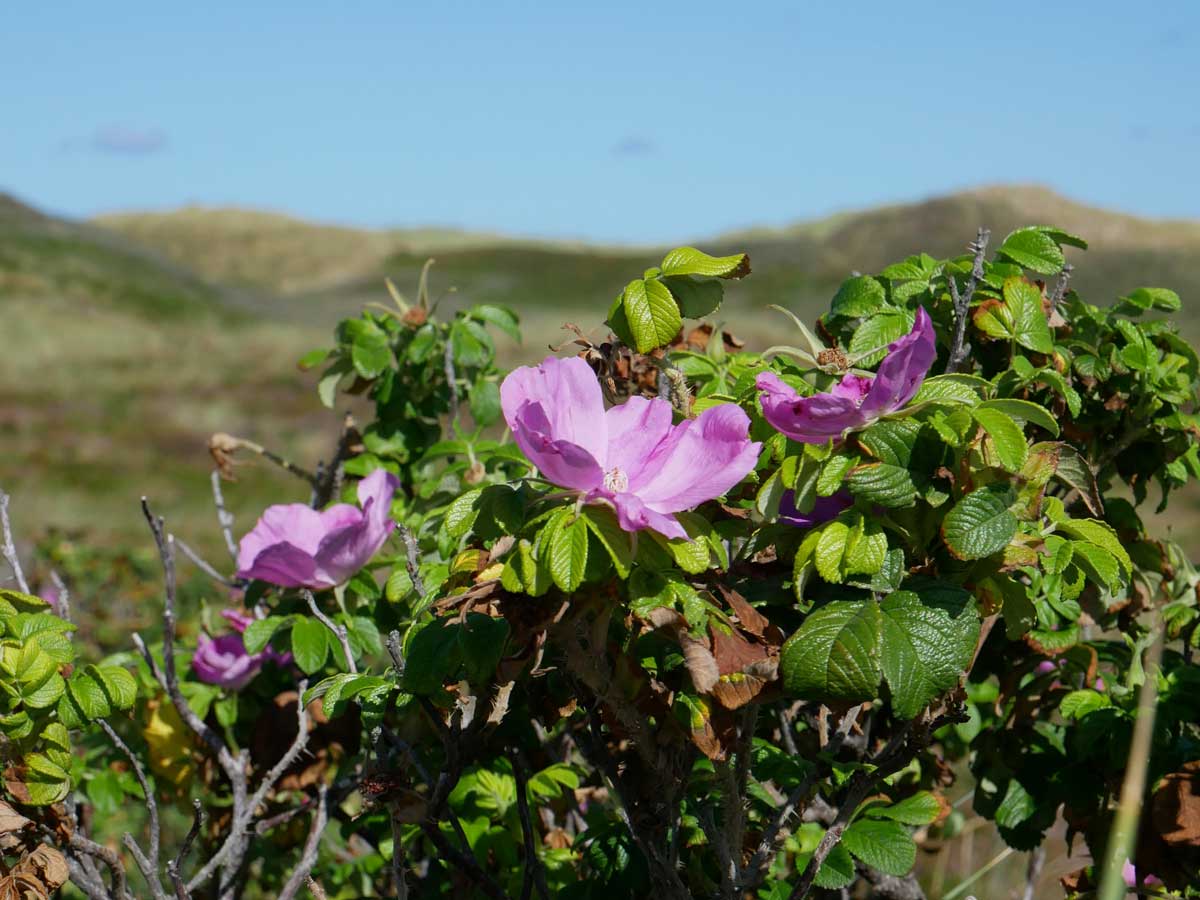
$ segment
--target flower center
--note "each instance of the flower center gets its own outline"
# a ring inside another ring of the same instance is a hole
[[[622,493],[627,491],[629,482],[626,474],[618,467],[613,467],[604,475],[604,488],[614,493]]]

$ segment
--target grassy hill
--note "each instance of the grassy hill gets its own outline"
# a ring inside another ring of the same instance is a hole
[[[59,220],[0,194],[0,333],[7,338],[0,368],[0,485],[13,492],[25,528],[86,525],[102,543],[143,539],[135,502],[142,492],[156,497],[182,533],[213,552],[218,545],[207,494],[207,436],[228,430],[311,462],[333,441],[339,417],[317,406],[310,376],[298,375],[293,363],[303,351],[324,344],[336,320],[383,296],[382,279],[390,276],[402,290],[411,290],[427,257],[437,257],[432,289],[449,303],[499,302],[514,306],[525,319],[527,342],[503,350],[512,362],[539,357],[548,343],[562,340],[561,323],[572,320],[600,336],[602,314],[620,286],[662,255],[661,247],[606,247],[445,230],[364,230],[306,222],[272,213],[219,209],[108,215],[86,223]],[[1089,238],[1089,252],[1072,251],[1076,287],[1094,302],[1105,302],[1141,284],[1168,285],[1183,295],[1185,329],[1200,338],[1200,223],[1154,221],[1087,207],[1037,187],[989,187],[916,202],[852,212],[782,228],[749,230],[693,242],[711,252],[749,251],[755,273],[731,288],[722,313],[752,345],[778,341],[782,320],[763,307],[780,302],[809,317],[823,310],[840,281],[853,271],[870,271],[922,249],[942,256],[960,252],[981,223],[991,227],[996,241],[1018,224],[1052,223]],[[243,528],[267,499],[301,499],[301,488],[266,466],[255,466],[227,493]]]

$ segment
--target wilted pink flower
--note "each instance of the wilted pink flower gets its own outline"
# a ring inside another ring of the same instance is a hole
[[[810,528],[836,518],[841,512],[849,508],[854,501],[848,491],[840,491],[830,496],[816,498],[812,510],[807,513],[801,513],[795,505],[795,496],[793,491],[788,491],[782,497],[779,508],[778,519],[781,523],[803,528]]]
[[[1057,671],[1060,667],[1060,662],[1047,659],[1038,663],[1034,670],[1036,674],[1041,675]]]
[[[880,418],[905,406],[917,392],[936,357],[935,334],[931,320],[923,308],[918,308],[911,332],[889,345],[887,354],[874,376],[862,376],[848,373],[828,392],[802,397],[773,372],[763,372],[757,376],[756,385],[760,392],[764,416],[773,427],[793,440],[804,443],[824,443],[830,439],[839,440],[847,431],[860,429]]]
[[[635,397],[606,411],[597,378],[584,360],[548,358],[538,366],[515,369],[501,384],[502,411],[518,446],[552,484],[584,492],[587,501],[606,501],[615,507],[621,527],[630,532],[648,528],[672,538],[688,537],[674,515],[721,495],[742,480],[755,466],[762,445],[748,440],[749,418],[736,405],[724,404],[709,408],[697,418],[672,425],[672,405],[663,400]]]
[[[236,631],[213,638],[201,633],[192,660],[192,669],[201,681],[233,690],[241,690],[254,677],[265,662],[270,661],[282,666],[290,664],[292,658],[290,653],[280,654],[269,646],[259,653],[249,654],[246,650],[242,634],[253,619],[248,615],[232,610],[225,610],[221,613]]]
[[[395,526],[389,515],[392,499],[400,480],[380,468],[358,482],[357,494],[362,510],[348,504],[338,504],[319,512],[303,504],[276,505],[268,508],[251,531],[240,542],[238,558],[238,577],[258,579],[283,587],[329,588],[346,582],[366,564],[382,546]]]
[[[1158,877],[1152,874],[1146,874],[1139,880],[1136,868],[1130,860],[1126,858],[1122,870],[1122,874],[1125,885],[1132,888],[1142,886],[1160,886],[1164,883]]]

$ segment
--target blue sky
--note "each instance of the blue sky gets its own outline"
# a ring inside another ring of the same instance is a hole
[[[1081,201],[1157,216],[1200,217],[1200,3],[937,4],[933,3],[483,3],[115,2],[11,4],[0,32],[0,187],[44,208],[76,216],[127,208],[169,208],[188,203],[272,208],[316,219],[372,226],[440,224],[525,234],[627,241],[682,239],[753,224],[773,224],[996,181],[1039,181]]]

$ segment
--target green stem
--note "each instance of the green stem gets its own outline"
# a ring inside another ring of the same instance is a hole
[[[1127,893],[1122,871],[1125,861],[1133,856],[1149,765],[1154,722],[1156,715],[1158,669],[1163,650],[1164,629],[1157,620],[1153,625],[1155,636],[1144,657],[1144,680],[1139,691],[1137,716],[1118,807],[1107,845],[1098,900],[1121,900]]]

